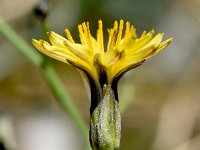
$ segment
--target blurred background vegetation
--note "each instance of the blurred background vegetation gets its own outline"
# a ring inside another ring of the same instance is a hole
[[[200,4],[200,0],[98,0],[49,0],[50,10],[47,19],[50,29],[64,36],[64,29],[68,27],[77,41],[78,37],[77,25],[85,21],[90,21],[92,35],[96,35],[97,20],[102,19],[104,24],[104,33],[106,36],[106,28],[110,28],[115,20],[123,19],[131,22],[136,28],[139,36],[144,29],[148,31],[153,28],[157,32],[165,32],[165,38],[173,37],[174,41],[169,46],[166,50],[147,61],[141,66],[127,73],[124,78],[120,81],[119,88],[120,104],[123,109],[122,116],[122,129],[121,150],[200,150],[200,144],[200,68]],[[2,36],[0,36],[0,149],[17,150],[81,150],[83,149],[83,140],[71,121],[56,102],[54,97],[48,87],[42,74],[40,69],[35,66]],[[22,37],[30,44],[32,38],[42,38],[42,33],[39,22],[33,15],[33,8],[40,0],[0,0],[0,14],[13,28]],[[90,103],[84,85],[80,76],[76,69],[57,61],[51,60],[56,71],[74,103],[80,112],[85,121],[89,125],[89,109]]]

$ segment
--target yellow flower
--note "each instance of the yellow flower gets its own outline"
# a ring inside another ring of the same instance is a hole
[[[58,60],[71,65],[82,71],[87,78],[90,85],[91,95],[90,120],[90,143],[93,150],[110,150],[119,149],[121,133],[121,121],[117,88],[117,84],[122,75],[129,70],[141,65],[145,60],[156,54],[166,47],[172,40],[172,38],[162,42],[163,34],[159,33],[154,37],[154,30],[148,32],[144,31],[141,36],[137,36],[135,27],[129,24],[131,23],[126,21],[125,30],[123,33],[124,21],[120,20],[119,25],[116,20],[112,29],[108,29],[109,36],[108,41],[107,48],[104,47],[103,30],[102,20],[98,22],[99,25],[96,40],[91,34],[89,28],[89,23],[83,23],[78,26],[79,33],[81,44],[75,43],[68,29],[65,30],[67,38],[62,37],[54,32],[48,32],[50,43],[43,40],[32,40],[33,44],[38,50],[47,55]]]
[[[130,22],[125,22],[125,30],[123,34],[124,21],[120,20],[119,25],[116,20],[112,29],[108,29],[109,37],[108,41],[107,48],[104,47],[103,30],[102,20],[99,20],[98,23],[99,27],[97,31],[97,35],[96,40],[91,34],[89,28],[89,22],[78,25],[78,27],[81,44],[74,41],[68,29],[65,30],[67,38],[65,38],[52,31],[47,33],[49,37],[51,44],[43,40],[32,40],[33,45],[40,51],[45,54],[62,62],[70,64],[86,73],[86,75],[91,77],[93,80],[97,81],[101,80],[102,71],[106,78],[102,79],[107,83],[112,83],[114,79],[119,77],[129,70],[138,66],[147,59],[156,54],[166,47],[172,40],[171,38],[163,42],[162,43],[163,33],[159,33],[154,37],[154,30],[148,32],[144,31],[140,37],[137,37],[136,30],[132,24],[131,26]]]

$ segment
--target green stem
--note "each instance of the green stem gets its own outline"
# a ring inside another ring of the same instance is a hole
[[[45,40],[49,42],[49,38],[47,34],[47,33],[49,30],[47,21],[45,19],[39,22],[41,22],[41,27],[43,35]]]
[[[0,33],[13,45],[30,60],[37,66],[41,68],[42,72],[43,73],[52,92],[56,98],[58,102],[63,108],[66,113],[67,111],[67,113],[74,123],[79,130],[87,145],[87,149],[89,149],[88,134],[88,130],[86,125],[81,117],[80,113],[78,111],[74,105],[71,101],[68,95],[65,91],[53,68],[47,60],[43,56],[38,53],[22,38],[3,20],[0,15]]]
[[[46,65],[45,63],[42,68],[42,70],[49,85],[55,97],[57,98],[58,102],[63,108],[71,118],[74,122],[82,134],[83,136],[86,140],[88,143],[88,133],[87,128],[79,113],[72,102],[71,101],[67,96],[62,85],[55,72],[51,65],[50,66],[48,60]]]
[[[43,59],[41,55],[38,54],[36,50],[35,50],[27,43],[6,23],[0,15],[0,33],[13,45],[23,54],[31,61],[35,64],[35,65],[40,66],[41,62],[42,64]]]

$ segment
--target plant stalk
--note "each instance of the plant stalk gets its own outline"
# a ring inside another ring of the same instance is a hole
[[[56,98],[57,102],[61,105],[64,110],[68,115],[76,126],[83,138],[86,144],[88,150],[90,149],[89,143],[88,140],[88,130],[86,125],[80,114],[70,99],[68,95],[64,89],[50,62],[45,57],[41,55],[34,49],[6,23],[0,15],[0,34],[2,35],[14,46],[35,65],[40,68],[53,94]]]

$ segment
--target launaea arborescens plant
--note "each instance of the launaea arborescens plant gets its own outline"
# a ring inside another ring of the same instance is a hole
[[[166,41],[162,41],[164,33],[159,33],[154,36],[154,30],[148,32],[144,31],[139,37],[136,33],[136,28],[127,21],[124,26],[124,20],[116,21],[115,20],[113,28],[109,29],[108,30],[109,37],[107,46],[104,45],[102,20],[99,20],[98,24],[99,26],[97,30],[97,36],[95,39],[91,34],[89,28],[89,22],[78,25],[80,43],[76,43],[73,39],[68,29],[65,30],[67,39],[54,32],[48,32],[50,43],[43,40],[32,40],[33,45],[41,52],[49,56],[65,63],[73,66],[78,69],[88,82],[90,86],[91,97],[90,118],[90,142],[93,150],[119,150],[121,133],[121,120],[119,106],[119,102],[117,90],[117,83],[124,73],[142,64],[146,60],[164,49],[172,41],[172,37]]]

